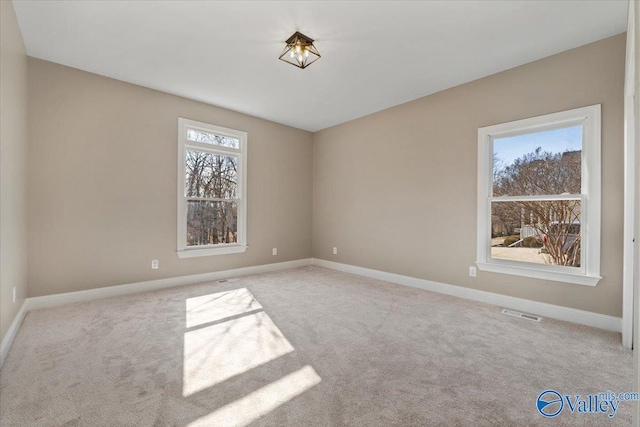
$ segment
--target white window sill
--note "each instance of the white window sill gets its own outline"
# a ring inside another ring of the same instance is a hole
[[[220,255],[229,254],[244,253],[247,249],[247,245],[230,245],[230,246],[199,248],[193,248],[177,251],[178,257],[182,259],[185,258],[190,258],[208,256]]]
[[[547,280],[569,283],[587,286],[596,286],[601,278],[600,276],[588,275],[544,270],[540,269],[490,263],[476,262],[478,268],[482,271],[514,275],[533,278]]]

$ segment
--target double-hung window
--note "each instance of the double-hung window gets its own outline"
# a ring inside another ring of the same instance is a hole
[[[178,121],[178,232],[177,253],[180,258],[246,252],[246,214],[247,210],[246,189],[246,181],[247,133],[181,118]]]
[[[600,278],[600,104],[582,108],[481,128],[478,132],[478,207],[477,264],[480,270],[586,285],[595,286]]]

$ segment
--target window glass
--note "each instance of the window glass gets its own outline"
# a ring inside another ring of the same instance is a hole
[[[569,194],[581,194],[582,134],[583,130],[582,126],[574,126],[564,128],[493,139],[493,196],[515,196]]]
[[[203,143],[221,146],[230,148],[239,149],[240,147],[240,143],[238,139],[217,135],[216,134],[192,129],[187,129],[187,140],[190,141]]]
[[[237,157],[233,156],[214,154],[191,150],[186,150],[185,157],[186,168],[185,169],[185,195],[188,197],[211,198],[233,199],[237,198],[238,178],[238,161]]]
[[[554,200],[545,201],[491,202],[491,258],[496,259],[542,264],[557,265],[573,267],[580,267],[581,261],[581,200]]]
[[[236,202],[218,201],[197,201],[189,200],[187,204],[187,246],[193,246],[237,243],[238,239],[238,206]]]

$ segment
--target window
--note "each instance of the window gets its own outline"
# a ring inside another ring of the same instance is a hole
[[[180,258],[246,252],[246,175],[247,133],[180,118],[178,122],[178,238],[177,253]]]
[[[481,128],[479,130],[477,266],[481,270],[586,285],[595,286],[600,279],[600,104],[563,112]]]

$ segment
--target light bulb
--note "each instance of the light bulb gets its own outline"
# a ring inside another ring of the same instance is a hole
[[[298,55],[298,59],[300,63],[301,61],[302,63],[303,59],[302,55]]]
[[[309,55],[309,51],[307,50],[305,50],[305,57],[308,57]]]
[[[291,50],[290,55],[293,59],[294,55],[294,52],[292,51]]]

